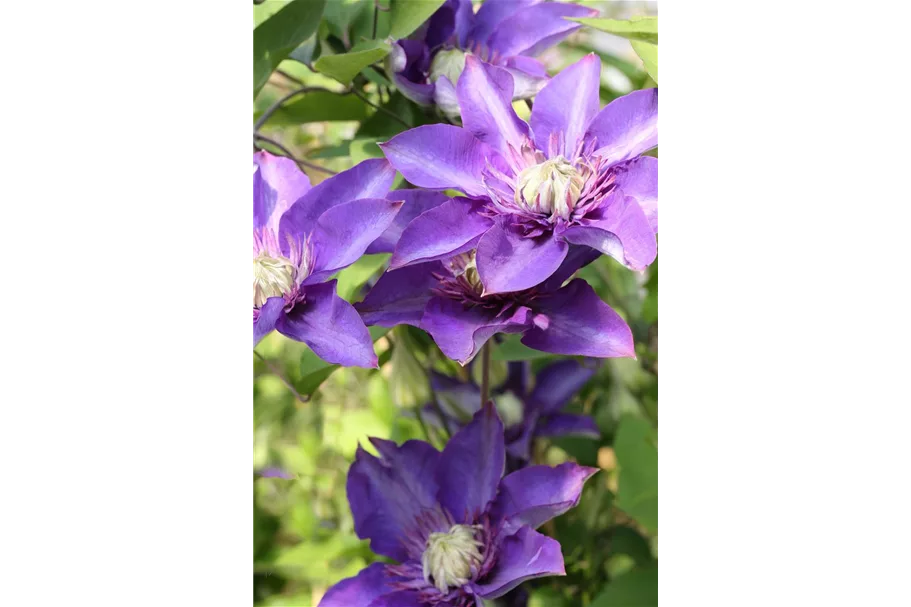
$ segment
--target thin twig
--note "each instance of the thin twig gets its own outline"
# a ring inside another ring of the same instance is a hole
[[[256,133],[258,134],[254,134],[254,140],[259,140],[274,146],[284,153],[285,156],[295,161],[298,165],[327,173],[335,176],[338,172],[297,158],[284,146],[276,141]]]
[[[377,27],[379,7],[378,3],[375,0],[374,4],[375,8],[374,9],[374,13],[372,33],[372,38],[376,40],[377,31]]]
[[[304,82],[298,78],[282,70],[277,70],[274,72],[293,82],[301,86],[305,86]]]
[[[298,400],[304,403],[309,402],[309,397],[300,394],[297,390],[283,374],[274,364],[263,356],[258,352],[254,350],[254,354],[266,365],[273,374],[279,378],[282,382],[295,396]]]
[[[350,92],[367,104],[373,107],[394,119],[407,128],[412,128],[412,125],[405,121],[389,110],[372,102],[355,88],[351,88]]]

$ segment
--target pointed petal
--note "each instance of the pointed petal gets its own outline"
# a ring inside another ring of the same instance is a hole
[[[534,58],[522,56],[514,56],[506,59],[503,65],[513,77],[514,85],[513,99],[527,99],[533,97],[539,93],[549,80],[549,76],[543,64]]]
[[[617,187],[625,195],[634,198],[642,209],[652,229],[657,233],[658,229],[658,159],[648,156],[643,156],[630,161],[615,169]]]
[[[527,329],[530,318],[529,309],[524,307],[517,308],[511,315],[498,316],[496,312],[486,311],[479,307],[468,308],[460,302],[440,297],[433,297],[427,304],[420,326],[432,336],[436,344],[446,356],[464,365],[474,358],[486,341],[498,333],[520,333]]]
[[[502,21],[518,11],[541,1],[542,0],[487,0],[481,6],[475,16],[474,26],[470,32],[469,39],[474,42],[486,42],[489,36]]]
[[[584,415],[557,413],[548,416],[539,421],[536,431],[536,436],[547,437],[569,436],[568,435],[596,438],[600,438],[600,430],[592,417]]]
[[[355,309],[361,314],[365,324],[392,327],[402,323],[420,327],[426,304],[433,296],[431,290],[438,285],[438,279],[432,275],[446,270],[439,262],[424,263],[385,272],[373,287],[362,302],[355,304]]]
[[[254,323],[254,338],[253,347],[255,348],[259,341],[274,329],[279,318],[283,311],[285,302],[283,297],[271,297],[266,300],[265,304],[261,307],[258,318]]]
[[[413,190],[393,190],[387,194],[386,199],[404,201],[403,205],[388,228],[366,250],[366,254],[387,253],[392,253],[407,225],[421,214],[451,200],[449,196],[439,192],[411,189]]]
[[[473,420],[453,435],[440,457],[435,476],[439,488],[437,493],[439,501],[449,512],[458,523],[474,523],[479,515],[486,510],[488,504],[496,495],[498,486],[503,475],[505,463],[504,428],[491,401],[473,416]]]
[[[390,187],[395,176],[395,169],[384,159],[368,159],[351,168],[328,179],[315,186],[294,204],[281,219],[280,230],[282,234],[286,233],[298,238],[310,232],[320,215],[336,205],[354,200],[366,198],[384,198]],[[287,246],[285,238],[281,236],[280,241],[283,247]]]
[[[636,157],[658,145],[658,88],[650,89],[634,91],[611,102],[601,110],[588,126],[585,136],[586,141],[596,140],[596,154],[609,159],[613,164]]]
[[[401,561],[408,559],[410,555],[406,534],[413,529],[419,515],[436,507],[437,482],[434,475],[441,454],[425,441],[409,440],[399,447],[391,441],[370,439],[380,453],[380,458],[375,457],[359,447],[348,474],[346,489],[357,535],[363,539],[370,539],[371,549],[376,553]]]
[[[464,128],[474,134],[477,139],[489,145],[499,152],[508,163],[512,155],[508,150],[511,145],[517,152],[528,137],[528,125],[517,116],[512,106],[514,83],[511,74],[506,70],[483,62],[474,55],[467,55],[465,67],[458,81],[457,94]],[[517,172],[523,167],[512,167]]]
[[[537,148],[550,155],[561,154],[571,160],[590,122],[598,113],[600,101],[600,75],[601,65],[600,58],[592,53],[560,72],[547,83],[535,99],[530,121]],[[557,150],[551,150],[550,141],[552,135],[556,136],[558,143]]]
[[[313,284],[324,281],[334,273],[358,260],[364,253],[368,246],[382,234],[391,225],[403,202],[377,198],[356,200],[334,206],[319,217],[312,232],[312,244],[315,255],[315,267],[312,274],[305,280],[303,284]]]
[[[535,311],[540,313],[522,339],[522,343],[532,348],[551,353],[600,357],[635,357],[634,343],[630,329],[621,317],[597,296],[592,288],[583,279],[574,279],[569,284],[550,296],[541,299]]]
[[[477,269],[486,294],[493,294],[519,291],[533,287],[548,279],[561,265],[566,257],[569,247],[562,239],[554,237],[552,233],[533,238],[523,237],[515,227],[494,225],[481,238],[477,246]]]
[[[433,83],[421,83],[415,82],[407,78],[400,73],[393,73],[392,78],[397,89],[408,99],[417,104],[427,106],[432,105],[434,101],[435,87]]]
[[[545,2],[515,12],[500,22],[488,38],[488,45],[491,51],[503,56],[522,55],[534,56],[559,42],[575,31],[581,28],[581,24],[566,20],[564,17],[589,17],[597,15],[598,11],[574,4],[559,2]]]
[[[598,468],[582,467],[570,461],[555,467],[545,466],[531,466],[509,474],[501,481],[499,492],[490,510],[493,526],[504,525],[502,533],[507,535],[513,533],[526,524],[535,529],[549,520],[564,513],[578,504],[585,481],[597,472]]]
[[[253,154],[255,167],[254,176],[254,228],[270,228],[277,236],[280,218],[289,207],[311,189],[309,178],[297,165],[293,160],[273,155],[263,150]]]
[[[546,281],[541,285],[540,290],[546,292],[550,292],[557,291],[575,272],[597,259],[601,256],[601,252],[594,250],[587,246],[574,245],[570,245],[567,255],[563,262],[556,272]]]
[[[341,580],[329,589],[320,601],[318,607],[351,607],[355,605],[369,605],[375,599],[386,594],[394,592],[393,588],[386,585],[387,577],[385,573],[386,565],[382,563],[374,563],[360,571],[357,576]]]
[[[549,365],[538,373],[536,383],[529,400],[535,406],[546,412],[556,412],[563,408],[590,379],[595,373],[594,369],[583,366],[574,360],[564,360]]]
[[[503,540],[496,564],[491,572],[482,583],[473,584],[475,591],[487,600],[500,597],[523,582],[531,579],[548,576],[560,576],[565,575],[564,563],[559,542],[535,531],[528,527],[521,527],[517,533]]]
[[[478,240],[493,224],[492,220],[478,213],[483,207],[483,203],[463,198],[456,198],[427,211],[416,218],[404,229],[390,261],[390,270],[411,264],[446,259],[476,247]]]
[[[487,193],[481,182],[482,173],[488,158],[492,158],[495,153],[491,148],[477,139],[468,131],[452,125],[435,124],[422,126],[406,131],[379,145],[390,162],[408,181],[417,186],[436,190],[457,189],[471,196],[483,196]]]
[[[562,237],[568,242],[578,245],[586,245],[616,259],[631,269],[639,271],[645,268],[654,261],[657,255],[657,241],[653,230],[643,210],[633,198],[618,190],[602,202],[601,218],[569,228],[562,233]]]
[[[306,343],[316,355],[327,362],[348,366],[377,368],[377,360],[370,335],[362,319],[350,304],[336,295],[336,280],[305,287],[306,300],[296,304],[292,310],[279,318],[276,327],[278,331],[290,338]]]

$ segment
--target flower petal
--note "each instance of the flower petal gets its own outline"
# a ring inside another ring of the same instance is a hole
[[[481,182],[482,172],[487,162],[495,153],[491,148],[477,139],[468,131],[452,125],[435,124],[421,126],[401,133],[387,142],[379,144],[389,161],[408,181],[417,186],[436,190],[457,189],[471,196],[485,196],[486,191]]]
[[[316,355],[327,362],[348,366],[376,368],[378,362],[374,351],[371,337],[362,319],[350,304],[336,295],[336,279],[328,282],[305,287],[305,300],[296,304],[291,311],[279,317],[276,328],[281,333],[293,339],[306,343]]]
[[[474,591],[487,600],[499,598],[526,580],[548,576],[560,576],[565,575],[564,563],[559,542],[527,527],[522,527],[517,533],[506,538],[502,542],[496,564],[484,582],[473,584]]]
[[[432,274],[446,271],[440,262],[430,262],[385,272],[379,279],[362,302],[355,304],[355,309],[361,314],[365,324],[389,327],[404,323],[419,327],[427,303],[433,296],[430,290],[438,285],[438,280]]]
[[[515,12],[497,25],[487,40],[491,53],[496,53],[500,56],[524,55],[533,56],[556,44],[573,32],[581,28],[581,24],[565,20],[563,17],[589,17],[597,15],[599,11],[574,4],[559,2],[544,2]]]
[[[458,118],[460,114],[456,89],[455,85],[445,76],[440,76],[434,83],[433,103],[446,115],[451,118]]]
[[[551,79],[540,92],[535,99],[531,114],[530,121],[535,140],[536,147],[552,157],[560,154],[572,160],[589,123],[598,113],[600,101],[600,75],[601,65],[600,58],[592,53],[562,71]],[[556,150],[552,145],[552,136],[556,143]]]
[[[538,373],[536,383],[529,400],[535,406],[546,412],[556,412],[563,408],[590,379],[595,373],[594,369],[583,366],[574,360],[564,360],[549,365]]]
[[[644,212],[635,199],[618,190],[602,202],[601,218],[568,228],[561,236],[570,243],[589,246],[616,259],[633,270],[642,270],[654,261],[657,254],[657,242],[655,234]]]
[[[541,1],[542,0],[487,0],[481,6],[475,16],[474,25],[469,35],[469,39],[474,42],[485,43],[490,35],[501,22],[521,9]]]
[[[437,494],[440,504],[444,506],[458,523],[472,524],[487,508],[488,503],[496,496],[498,486],[503,475],[505,464],[504,427],[491,400],[477,412],[469,423],[452,436],[440,456],[435,475],[438,488]]]
[[[615,182],[618,188],[623,194],[634,198],[642,209],[652,229],[657,233],[658,229],[658,159],[648,156],[642,156],[626,163],[620,167],[615,168],[616,177]]]
[[[467,55],[465,67],[458,81],[457,94],[464,128],[473,133],[476,138],[496,149],[507,162],[516,155],[510,153],[510,145],[517,153],[528,136],[528,125],[518,117],[512,106],[514,90],[514,82],[510,73],[506,70],[483,62],[474,55]],[[516,165],[513,170],[518,173],[523,167]]]
[[[585,141],[596,140],[596,154],[606,158],[615,163],[634,158],[658,145],[658,88],[634,91],[614,100],[601,110],[588,126],[585,136]]]
[[[430,333],[437,345],[446,356],[465,366],[478,352],[485,342],[497,333],[519,333],[527,330],[530,319],[529,308],[519,307],[510,315],[499,316],[496,312],[487,311],[479,307],[469,308],[460,302],[440,297],[433,297],[427,304],[419,327]]]
[[[546,298],[540,298],[535,312],[540,312],[533,325],[523,336],[522,343],[532,348],[551,353],[600,357],[635,357],[634,343],[630,329],[622,318],[597,296],[594,290],[583,279],[575,279],[566,286]]]
[[[385,253],[392,253],[402,235],[403,231],[409,224],[413,220],[421,214],[451,200],[449,196],[439,192],[412,189],[410,190],[393,190],[386,195],[386,200],[401,200],[405,202],[392,222],[382,235],[369,246],[366,251],[367,254]]]
[[[334,206],[319,217],[312,232],[312,244],[315,257],[315,266],[310,276],[305,280],[303,284],[313,284],[321,282],[339,270],[357,261],[374,240],[384,233],[395,218],[403,202],[377,198],[356,200]]]
[[[556,413],[547,416],[538,423],[536,430],[536,435],[543,437],[554,437],[571,435],[598,438],[600,437],[600,430],[592,417],[587,415],[583,415],[560,413]]]
[[[381,455],[378,459],[359,446],[348,474],[346,489],[357,535],[363,539],[370,539],[371,550],[401,562],[413,557],[414,547],[409,545],[406,534],[413,530],[419,515],[437,507],[436,495],[438,486],[434,474],[440,459],[440,453],[425,441],[409,440],[399,447],[391,441],[370,439]]]
[[[395,176],[395,169],[384,159],[378,158],[365,160],[352,168],[333,176],[314,187],[295,203],[291,207],[283,216],[280,223],[280,234],[289,234],[296,238],[309,233],[320,215],[336,205],[354,200],[366,198],[384,198]],[[286,239],[282,236],[280,241],[284,251],[287,246]]]
[[[431,384],[441,409],[451,418],[466,423],[481,407],[481,396],[479,387],[469,382],[463,383],[431,370]]]
[[[575,272],[597,259],[601,257],[601,252],[594,250],[587,246],[571,245],[564,261],[558,269],[550,278],[541,285],[540,290],[547,292],[551,292],[556,291],[562,287],[564,282],[571,278]]]
[[[513,77],[514,84],[513,99],[528,99],[539,93],[549,80],[546,69],[542,63],[534,58],[522,56],[514,56],[506,59],[502,64]]]
[[[435,86],[431,83],[421,83],[415,82],[407,78],[400,73],[393,73],[392,78],[397,89],[408,99],[417,104],[428,106],[433,104],[435,93]]]
[[[283,297],[272,297],[267,299],[263,306],[260,309],[258,317],[253,326],[254,334],[254,338],[253,347],[255,348],[259,341],[274,329],[279,318],[282,315],[285,302]]]
[[[493,526],[503,525],[503,534],[512,534],[525,524],[532,528],[537,528],[549,520],[566,512],[578,504],[585,481],[597,472],[597,468],[584,467],[572,462],[568,462],[555,467],[538,465],[529,467],[513,472],[502,479],[497,496],[490,510]]]
[[[417,591],[402,590],[381,596],[377,598],[366,607],[425,607],[426,603],[421,600],[420,595]],[[350,607],[354,607],[354,602]]]
[[[476,247],[479,239],[493,224],[492,220],[478,213],[483,207],[483,203],[464,198],[456,198],[427,211],[416,218],[405,228],[390,260],[390,270],[411,264],[446,259]]]
[[[288,208],[311,189],[309,178],[297,165],[293,160],[273,155],[263,150],[253,154],[256,169],[254,173],[254,228],[270,228],[277,236],[280,218]]]
[[[478,243],[476,256],[478,272],[486,294],[513,292],[531,288],[546,280],[559,268],[566,257],[569,247],[559,238],[554,237],[552,233],[533,238],[524,237],[517,229],[510,226],[495,225],[483,235]]]
[[[319,603],[318,607],[351,607],[355,605],[369,605],[375,599],[386,594],[394,592],[394,589],[386,584],[387,577],[385,571],[386,565],[382,563],[374,563],[362,570],[357,576],[344,579],[335,584],[328,590]]]

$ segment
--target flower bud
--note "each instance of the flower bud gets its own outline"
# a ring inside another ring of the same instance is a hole
[[[436,82],[441,76],[445,76],[450,82],[454,86],[458,84],[459,77],[464,69],[466,61],[466,53],[459,49],[440,50],[432,61],[430,68],[430,78],[431,82]]]

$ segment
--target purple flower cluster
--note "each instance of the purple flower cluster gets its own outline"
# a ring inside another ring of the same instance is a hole
[[[476,607],[482,600],[499,598],[526,580],[566,573],[559,542],[534,530],[542,524],[574,507],[579,501],[584,482],[598,470],[567,463],[556,467],[530,466],[504,476],[505,459],[504,428],[491,402],[449,440],[442,453],[424,441],[410,440],[399,446],[388,440],[370,439],[380,456],[375,458],[360,447],[348,474],[347,493],[358,537],[369,539],[372,551],[398,562],[394,564],[376,563],[330,588],[319,607]]]
[[[501,67],[512,75],[515,86],[513,97],[517,99],[530,98],[549,80],[544,66],[533,57],[556,44],[581,27],[578,23],[567,21],[564,17],[590,17],[598,14],[595,10],[574,4],[536,0],[487,0],[475,14],[471,0],[448,0],[410,38],[396,41],[388,63],[395,84],[406,97],[422,105],[435,104],[447,114],[457,116],[459,111],[456,89],[468,55]]]

